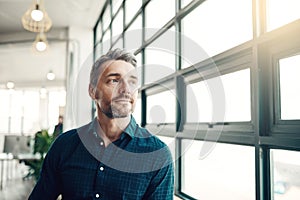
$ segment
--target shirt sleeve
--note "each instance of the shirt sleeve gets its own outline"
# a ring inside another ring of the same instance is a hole
[[[29,197],[29,200],[56,200],[60,193],[60,184],[58,172],[57,168],[58,166],[58,161],[59,155],[57,151],[58,151],[58,147],[55,143],[57,142],[55,141],[49,150],[43,162],[42,168],[41,171],[40,176],[36,184]]]
[[[169,164],[158,170],[157,170],[152,178],[149,186],[147,190],[143,199],[152,200],[162,200],[160,199],[169,200],[173,200],[174,194],[174,168],[171,155],[168,151],[169,155],[167,161]]]

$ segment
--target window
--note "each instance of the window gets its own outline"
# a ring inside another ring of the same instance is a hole
[[[280,84],[280,99],[281,115],[281,119],[284,120],[291,120],[300,119],[300,92],[299,94],[300,88],[300,78],[299,80],[300,69],[299,64],[300,66],[300,57],[299,55],[295,55],[287,58],[280,59],[279,62]]]
[[[125,3],[126,13],[125,11],[126,15],[125,17],[126,21],[126,25],[132,20],[134,15],[135,15],[142,5],[142,2],[144,1],[138,0],[139,1],[135,0],[126,0]]]
[[[101,20],[97,26],[97,32],[96,30],[97,33],[96,38],[96,42],[99,42],[101,40],[102,36],[102,23]]]
[[[168,123],[174,123],[175,121],[175,104],[176,96],[173,90],[167,90],[169,91],[162,92],[154,95],[148,96],[147,101],[147,123],[154,123],[158,124],[163,123],[161,124]]]
[[[251,110],[250,97],[250,69],[242,70],[211,79],[191,84],[187,88],[187,95],[186,99],[187,103],[187,122],[214,122],[218,121],[222,122],[249,121],[251,120],[251,115],[250,108]],[[222,81],[220,87],[216,87],[219,81]],[[225,112],[221,112],[220,108],[225,107]],[[224,97],[223,92],[225,95]]]
[[[126,49],[132,51],[130,50],[135,50],[141,46],[142,42],[142,19],[141,15],[139,15],[126,31],[125,34],[125,47]]]
[[[146,7],[146,14],[145,18],[146,22],[146,28],[151,28],[148,30],[149,29],[144,30],[146,31],[146,39],[150,38],[152,34],[153,34],[161,28],[175,15],[175,1],[173,0],[162,0],[164,1],[158,0],[152,0]]]
[[[182,154],[183,164],[183,173],[182,175],[183,179],[182,191],[197,199],[212,199],[251,200],[255,200],[255,169],[254,148],[252,147],[216,143],[213,145],[206,145],[212,148],[207,156],[203,158],[200,158],[200,152],[202,148],[206,148],[205,144],[210,142],[204,141],[183,140]]]
[[[295,151],[281,150],[271,149],[271,157],[272,179],[272,195],[274,200],[282,200],[297,199],[300,194],[300,156],[300,152]]]
[[[111,44],[110,39],[110,33],[111,35],[110,30],[109,28],[104,34],[102,41],[103,46],[102,44],[103,52],[107,53],[110,48]]]
[[[121,0],[113,0],[112,2],[113,14],[115,14],[118,10],[122,4],[123,1]]]
[[[158,38],[155,42],[152,43],[146,48],[145,53],[146,60],[145,65],[145,83],[152,83],[162,78],[175,72],[176,68],[175,63],[175,58],[176,54],[175,47],[175,33],[171,27],[171,30],[169,30]]]
[[[133,115],[138,125],[139,124],[140,126],[141,122],[141,100],[142,99],[138,98],[135,106],[135,111],[134,109]]]
[[[175,195],[187,199],[234,199],[259,200],[270,195],[274,200],[291,199],[299,196],[299,188],[283,182],[277,169],[283,159],[280,152],[284,151],[287,158],[291,160],[298,159],[299,152],[300,100],[299,64],[300,34],[298,0],[279,1],[275,0],[177,0],[125,0],[121,2],[116,0],[107,0],[106,6],[100,15],[99,22],[95,28],[95,37],[102,36],[101,42],[95,43],[95,50],[106,52],[109,48],[123,47],[136,55],[140,84],[140,94],[136,110],[133,114],[139,123],[161,139],[171,148],[172,154],[182,156],[174,159],[176,168],[176,188]],[[208,156],[203,159],[198,159],[205,146],[214,147]],[[299,164],[295,167],[284,167],[285,172],[297,168]],[[113,37],[116,32],[123,33],[119,38]],[[125,25],[121,21],[121,13],[123,12]],[[212,141],[217,138],[217,143],[203,141],[207,140]],[[298,177],[298,171],[291,171]],[[110,23],[111,16],[114,20],[109,27]],[[112,16],[109,14],[112,5]],[[105,26],[106,22],[106,29],[97,26]]]
[[[110,5],[107,5],[106,10],[105,8],[104,14],[102,19],[103,23],[103,29],[104,31],[109,27],[111,20]]]
[[[209,56],[213,56],[221,52],[247,41],[252,38],[252,0],[246,0],[242,1],[238,0],[229,0],[225,1],[221,0],[210,0],[204,2],[183,19],[183,31],[185,36],[191,39],[201,47]],[[191,47],[183,45],[183,51],[187,51]]]
[[[117,38],[122,33],[123,29],[123,9],[121,9],[118,13],[116,17],[114,19],[112,23],[112,33],[113,37]]]
[[[267,4],[266,8],[267,12],[267,30],[270,31],[280,27],[300,18],[299,8],[300,6],[300,2],[297,0],[287,0],[283,1],[275,0],[266,0]]]
[[[0,118],[1,118],[0,127],[0,133],[21,135],[22,134],[29,135],[33,135],[38,131],[42,129],[52,129],[57,122],[59,114],[63,111],[59,109],[64,109],[66,101],[66,93],[64,89],[60,89],[56,88],[48,89],[45,94],[40,93],[40,91],[36,88],[29,88],[31,89],[15,90],[0,90],[1,98],[0,102],[2,106],[0,107],[1,111]],[[52,133],[52,130],[49,131]]]

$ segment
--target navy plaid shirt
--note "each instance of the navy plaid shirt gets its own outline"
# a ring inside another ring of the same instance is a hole
[[[148,199],[159,199],[166,200],[173,199],[174,172],[171,154],[167,146],[155,136],[150,133],[145,129],[138,126],[132,116],[130,123],[124,131],[119,139],[105,147],[103,141],[97,134],[101,129],[96,118],[90,123],[80,128],[71,130],[59,136],[52,145],[45,158],[40,177],[29,198],[30,200],[51,199],[55,200],[60,193],[64,200],[71,200],[97,199],[114,200],[125,199],[129,200]]]

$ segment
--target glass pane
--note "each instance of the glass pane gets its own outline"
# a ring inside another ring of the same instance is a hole
[[[98,43],[95,48],[95,57],[96,59],[100,57],[103,53],[102,52],[102,43]]]
[[[9,129],[9,125],[10,107],[13,105],[9,104],[12,102],[10,100],[11,92],[13,92],[6,89],[0,89],[0,124],[0,133],[8,133]]]
[[[175,32],[170,30],[166,32],[162,35],[145,49],[145,83],[152,83],[162,78],[175,72],[176,67],[175,66],[175,45]],[[173,26],[172,29],[173,31]]]
[[[22,131],[22,118],[19,116],[20,117],[16,116],[12,116],[11,118],[10,129],[10,133],[18,135],[21,135]]]
[[[106,31],[103,37],[102,43],[103,53],[107,53],[107,52],[110,48],[111,47],[110,38],[110,29],[107,30],[109,31]]]
[[[218,106],[222,106],[221,103],[225,101],[225,121],[229,122],[240,121],[250,121],[251,117],[250,76],[250,69],[246,69],[224,75],[220,77],[223,85],[225,96],[225,98],[222,102],[221,100],[217,101],[213,99],[212,92],[216,92],[216,89],[214,89],[213,85],[218,77],[197,83],[191,84],[187,87],[187,122],[213,122],[217,119],[223,121],[221,116],[215,116],[220,114],[216,108]],[[212,101],[216,102],[220,102],[220,105],[213,105]],[[215,95],[222,97],[222,95]]]
[[[123,39],[121,38],[119,39],[118,40],[113,46],[113,49],[118,48],[123,49]]]
[[[60,115],[60,109],[64,107],[65,107],[66,102],[66,92],[63,90],[59,91],[55,90],[57,91],[51,91],[49,92],[48,107],[48,126],[52,128],[57,124],[59,115]]]
[[[299,80],[300,69],[299,64],[300,66],[300,55],[295,55],[297,56],[294,56],[282,59],[279,60],[280,76],[280,89],[281,115],[281,119],[285,120],[300,119],[300,92],[299,94],[300,88],[300,78]]]
[[[122,4],[123,0],[113,0],[112,3],[113,13],[114,15]]]
[[[133,113],[133,115],[138,125],[139,124],[140,126],[141,122],[141,98],[138,98],[136,104],[135,109]]]
[[[169,91],[162,92],[158,94],[152,95],[147,97],[147,123],[157,123],[155,124],[164,123],[174,123],[175,121],[176,116],[175,111],[176,110],[175,105],[176,94],[175,94],[174,90],[167,90]]]
[[[96,43],[100,41],[102,37],[102,25],[101,21],[100,21],[97,26],[96,33]]]
[[[15,90],[12,94],[11,99],[10,116],[17,117],[23,116],[23,108],[22,110],[23,105],[20,102],[21,99],[23,99],[23,93],[24,92],[20,91]]]
[[[0,116],[0,133],[2,133],[7,134],[9,131],[9,117],[7,116],[3,117],[5,116]]]
[[[181,8],[183,8],[193,1],[194,0],[181,0]]]
[[[0,89],[0,116],[3,117],[7,117],[9,116],[10,102],[10,91],[5,89],[6,90]]]
[[[298,0],[286,0],[282,1],[276,0],[267,0],[267,31],[270,31],[289,23],[300,18],[300,11],[299,13],[300,1]]]
[[[183,164],[183,168],[182,175],[183,179],[182,191],[196,199],[211,199],[250,200],[255,200],[255,150],[253,147],[234,145],[224,144],[218,143],[214,145],[208,145],[214,147],[206,157],[200,159],[200,152],[205,143],[211,143],[201,141],[183,140],[183,150],[182,154]]]
[[[22,130],[22,121],[21,119],[24,114],[24,111],[23,106],[20,102],[20,99],[23,99],[23,93],[24,92],[15,90],[12,94],[11,105],[12,105],[10,111],[11,121],[10,128],[10,132],[14,134],[21,134]]]
[[[157,29],[156,31],[150,30],[150,31],[146,29],[146,39],[147,39],[159,29],[163,27],[164,23],[165,24],[175,16],[175,1],[173,0],[152,0],[146,7],[146,14],[145,18],[146,22],[146,28],[153,28]]]
[[[126,8],[125,13],[126,25],[131,21],[133,17],[138,11],[142,5],[143,0],[126,0],[125,3],[125,10]]]
[[[114,37],[118,37],[123,31],[123,9],[121,9],[117,16],[114,19],[112,23],[112,36]]]
[[[141,47],[142,43],[142,19],[141,15],[139,15],[126,31],[125,34],[125,48],[130,51],[133,51]]]
[[[274,200],[284,200],[299,199],[300,193],[300,152],[284,150],[271,150],[271,168],[273,169],[272,178],[272,192]]]
[[[24,107],[23,132],[32,134],[38,131],[39,131],[39,115],[40,109],[39,111],[40,99],[39,92],[37,91],[24,91],[24,101],[23,99]]]
[[[249,40],[252,38],[252,0],[246,0],[242,1],[238,0],[211,0],[207,1],[204,1],[199,7],[194,10],[183,19],[183,32],[186,37],[192,40],[202,48],[209,56],[213,56],[226,50]],[[184,54],[190,50],[190,45],[183,40],[182,50]]]
[[[108,28],[111,21],[110,5],[108,5],[105,9],[102,19],[103,25],[103,29],[104,31]]]

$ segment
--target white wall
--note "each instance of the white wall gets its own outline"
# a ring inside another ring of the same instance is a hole
[[[67,130],[81,126],[87,123],[91,120],[91,107],[92,103],[91,99],[88,94],[88,90],[89,76],[90,70],[93,63],[93,30],[79,27],[70,27],[69,30],[69,56],[73,61],[69,61],[69,68],[67,71],[67,93],[66,114],[64,122],[64,129]],[[70,55],[73,54],[73,59]]]

